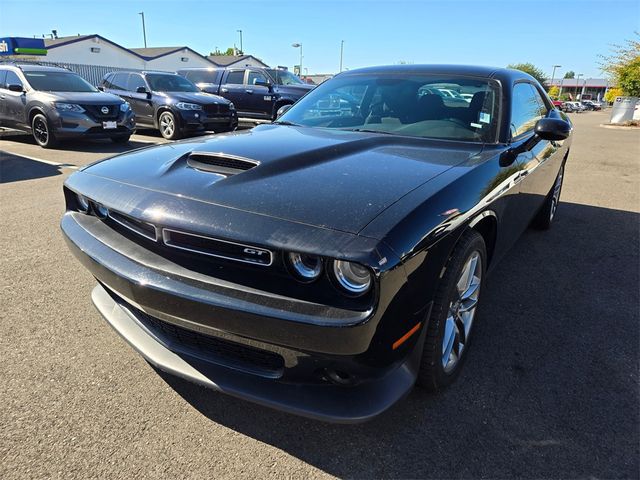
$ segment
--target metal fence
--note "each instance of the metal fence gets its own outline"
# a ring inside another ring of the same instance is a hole
[[[38,64],[48,66],[64,67],[76,73],[93,85],[97,86],[101,84],[104,77],[108,72],[127,70],[136,70],[134,69],[95,65],[89,65],[58,62],[53,62],[39,61]]]

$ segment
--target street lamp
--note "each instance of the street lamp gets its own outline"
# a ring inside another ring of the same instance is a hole
[[[342,72],[343,68],[343,54],[344,40],[341,40],[340,58],[340,67],[339,71]]]
[[[579,73],[581,74],[577,74],[576,83],[576,100],[578,100],[578,99],[579,81],[580,77],[584,75],[585,74]]]
[[[560,65],[553,65],[553,69],[552,73],[550,89],[551,88],[554,86],[553,83],[555,76],[555,74],[556,68],[560,68],[562,66]]]
[[[299,48],[300,50],[300,54],[299,71],[299,75],[302,76],[302,66],[303,52],[302,47],[304,46],[300,43],[293,43],[292,46],[294,48]]]
[[[243,45],[243,31],[240,29],[236,31],[239,33],[240,37],[240,50],[241,54],[244,54]]]
[[[146,33],[145,25],[145,21],[144,12],[139,12],[142,18],[143,37],[144,39],[144,47],[147,48]]]

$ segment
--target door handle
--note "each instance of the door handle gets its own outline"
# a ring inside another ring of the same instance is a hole
[[[223,93],[228,93],[229,90],[226,88],[222,88],[219,90]]]
[[[253,94],[253,90],[247,89],[244,91],[249,94]]]

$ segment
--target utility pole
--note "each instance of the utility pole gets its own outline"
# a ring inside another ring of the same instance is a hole
[[[341,40],[340,58],[340,67],[339,71],[342,72],[343,68],[343,54],[344,40]]]
[[[244,54],[243,45],[243,31],[240,29],[236,31],[239,33],[240,37],[240,50],[241,54]]]
[[[576,102],[578,98],[579,84],[579,80],[582,75],[583,77],[583,74],[581,73],[577,75],[576,84]]]
[[[293,42],[292,47],[301,49],[300,50],[300,54],[299,73],[300,77],[302,77],[303,70],[302,69],[302,63],[303,55],[302,44],[300,43],[294,43]]]
[[[143,37],[144,39],[144,47],[147,48],[146,32],[145,23],[145,19],[144,12],[139,12],[142,18]]]
[[[553,69],[552,73],[550,89],[551,88],[553,87],[553,80],[554,82],[556,68],[560,68],[562,66],[560,65],[553,65]]]

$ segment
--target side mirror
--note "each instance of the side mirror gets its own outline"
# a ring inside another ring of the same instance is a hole
[[[284,105],[277,110],[276,118],[278,118],[281,116],[292,107],[292,104],[288,104]]]
[[[104,86],[97,86],[97,88],[99,91],[103,91],[104,93]]]
[[[544,140],[554,141],[567,139],[571,132],[571,125],[567,122],[558,118],[543,118],[538,120],[535,126],[534,133],[540,138]]]
[[[8,85],[8,90],[14,92],[20,92],[20,93],[24,91],[24,87],[22,85],[18,84],[12,84]]]
[[[271,91],[272,85],[270,82],[266,81],[258,80],[259,79],[254,79],[254,82],[253,82],[255,86],[261,86],[269,88],[270,92]]]
[[[141,94],[148,93],[147,88],[143,86],[139,86],[138,88],[137,86],[136,92]]]

